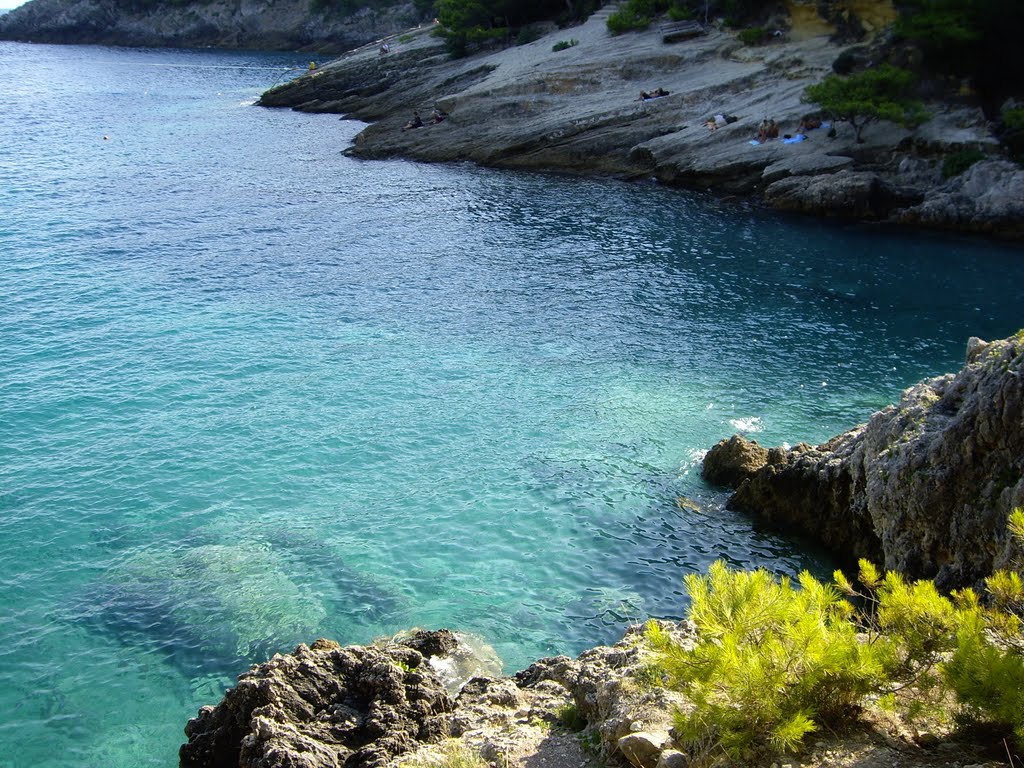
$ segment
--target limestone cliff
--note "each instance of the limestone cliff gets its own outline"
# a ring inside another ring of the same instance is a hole
[[[848,124],[808,132],[805,141],[786,143],[783,139],[812,107],[801,101],[806,86],[821,80],[848,46],[835,44],[823,19],[817,36],[795,26],[763,46],[744,46],[733,31],[713,26],[704,35],[668,44],[657,27],[612,37],[607,31],[607,7],[579,26],[551,30],[537,41],[452,61],[427,28],[399,36],[386,56],[371,48],[353,52],[315,72],[263,94],[261,105],[342,114],[372,123],[356,139],[350,153],[363,158],[404,157],[433,162],[468,160],[484,165],[656,179],[663,183],[732,194],[752,195],[781,210],[1024,237],[1024,173],[1004,158],[980,109],[936,103],[929,105],[933,119],[914,132],[889,123],[873,124],[859,144]],[[943,159],[966,148],[976,148],[992,157],[966,174],[946,181],[941,174]],[[769,117],[780,123],[781,139],[753,145],[760,121]],[[415,109],[426,118],[435,107],[449,115],[443,122],[402,131]],[[833,11],[870,13],[867,4],[822,3]],[[731,120],[711,131],[705,121],[718,113]],[[639,94],[660,87],[669,95],[642,101]]]
[[[421,20],[411,2],[398,2],[373,8],[365,7],[351,14],[312,9],[310,0],[212,0],[205,2],[147,4],[120,0],[31,0],[24,5],[0,17],[0,39],[50,43],[100,44],[134,46],[206,47],[294,50],[303,49],[331,54],[341,52],[415,25]]]
[[[738,437],[719,443],[705,458],[704,471],[709,481],[739,483],[728,506],[754,514],[775,527],[816,537],[842,557],[867,557],[911,577],[933,578],[943,588],[971,585],[1011,560],[1013,545],[1005,530],[1008,513],[1024,503],[1024,335],[1024,331],[1009,339],[988,343],[972,338],[963,370],[932,379],[905,390],[899,403],[873,415],[869,422],[814,448],[803,443],[790,450],[777,448],[766,451]]]

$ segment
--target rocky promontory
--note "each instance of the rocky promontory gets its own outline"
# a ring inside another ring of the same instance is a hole
[[[422,19],[411,2],[364,6],[350,14],[330,9],[330,3],[315,4],[307,0],[211,0],[207,2],[154,4],[121,0],[31,0],[24,5],[0,16],[0,39],[45,43],[94,44],[130,46],[244,48],[272,50],[304,50],[336,54],[415,25]]]
[[[942,103],[927,104],[932,119],[914,131],[883,122],[870,125],[861,144],[846,123],[807,132],[807,140],[787,144],[784,139],[813,108],[801,100],[806,86],[820,81],[850,46],[833,43],[827,24],[798,24],[800,3],[791,2],[792,16],[780,21],[779,34],[764,45],[745,46],[733,31],[711,25],[705,33],[684,41],[667,42],[658,26],[613,37],[605,25],[610,8],[596,12],[584,24],[559,30],[553,25],[536,41],[453,60],[426,27],[395,37],[387,55],[370,48],[354,51],[312,73],[264,93],[259,104],[338,114],[372,123],[358,135],[349,153],[362,158],[406,157],[431,162],[469,160],[485,166],[538,169],[656,180],[667,184],[758,198],[780,210],[1024,237],[1024,170],[1005,158],[980,108]],[[966,149],[980,150],[986,158],[958,176],[943,178],[943,159]],[[783,136],[761,144],[751,143],[765,117],[777,120]],[[416,110],[427,123],[421,128],[402,130]],[[711,131],[705,121],[715,115],[729,116],[729,122]],[[659,88],[669,95],[643,101],[639,93]],[[426,121],[435,108],[448,116],[440,123]]]
[[[704,459],[704,476],[709,482],[736,487],[728,507],[750,513],[774,527],[816,538],[845,559],[864,557],[913,578],[932,578],[943,588],[970,586],[1011,561],[1014,546],[1006,530],[1008,513],[1024,504],[1024,335],[1024,331],[1010,338],[989,343],[972,338],[963,370],[922,382],[904,391],[899,403],[874,414],[869,421],[817,447],[805,444],[768,450],[739,436],[718,443]]]

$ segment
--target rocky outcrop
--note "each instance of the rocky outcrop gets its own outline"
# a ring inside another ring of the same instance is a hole
[[[597,735],[593,747],[607,758],[653,768],[660,756],[660,743],[668,749],[672,713],[683,701],[679,695],[660,688],[642,688],[635,683],[649,661],[642,643],[643,627],[632,627],[617,645],[590,649],[576,659],[562,656],[541,660],[513,677],[476,677],[459,680],[457,700],[450,697],[437,673],[447,659],[466,650],[459,637],[447,630],[420,632],[380,646],[342,646],[322,639],[250,669],[216,707],[206,706],[184,729],[189,740],[180,750],[181,768],[236,766],[256,768],[357,768],[364,765],[396,768],[407,758],[428,760],[442,752],[438,744],[445,737],[457,738],[496,765],[512,765],[529,756],[531,766],[578,766],[597,762],[583,753],[574,729],[586,726]],[[664,630],[683,646],[692,646],[696,634],[690,623],[659,622]],[[566,711],[577,713],[563,734],[551,734],[552,726],[565,726]]]
[[[751,514],[778,528],[815,537],[846,560],[865,556],[911,577],[932,578],[944,589],[974,584],[997,568],[1008,565],[1017,549],[1006,533],[1006,519],[1013,508],[1024,505],[1024,331],[1009,339],[988,343],[972,338],[965,367],[958,373],[934,378],[905,390],[899,403],[873,415],[869,422],[814,448],[803,443],[790,450],[775,448],[765,454],[735,437],[714,447],[705,460],[710,479],[741,478],[728,506]],[[751,472],[750,456],[764,457],[764,465]]]
[[[822,79],[848,47],[829,41],[834,28],[823,21],[819,35],[787,39],[784,34],[759,47],[742,46],[732,31],[712,27],[706,35],[667,45],[657,28],[613,37],[606,31],[607,7],[577,27],[552,30],[534,42],[452,61],[426,28],[403,36],[390,55],[361,50],[264,94],[260,104],[342,114],[373,123],[358,135],[349,153],[366,159],[399,156],[431,162],[469,160],[487,166],[554,170],[657,180],[670,185],[759,197],[780,210],[914,224],[1019,237],[1022,218],[1014,197],[1018,182],[1009,172],[988,173],[992,191],[976,195],[985,163],[973,170],[980,180],[945,181],[939,172],[944,157],[969,147],[998,157],[999,147],[979,109],[930,103],[931,121],[912,132],[890,123],[872,123],[860,144],[847,124],[809,132],[804,142],[784,142],[810,108],[802,99],[806,86]],[[813,7],[793,2],[789,13],[828,11],[831,17],[857,20],[867,30],[870,3],[819,3]],[[425,117],[436,107],[449,115],[444,121],[414,130],[401,130],[416,109]],[[759,123],[768,116],[780,123],[782,138],[752,145]],[[717,113],[737,119],[709,132],[706,120]],[[644,101],[637,96],[658,86],[670,95]],[[567,48],[555,45],[571,39],[577,43]]]
[[[896,210],[921,202],[923,193],[912,188],[901,188],[886,182],[877,173],[842,170],[838,172],[806,176],[791,176],[769,185],[764,194],[765,203],[778,210],[819,214],[866,220],[883,220]]]
[[[987,160],[974,165],[961,175],[941,185],[925,200],[896,214],[895,219],[900,222],[948,229],[977,231],[1019,238],[1024,237],[1024,169],[1014,163],[1004,160]]]
[[[260,768],[323,768],[384,766],[392,757],[410,751],[424,741],[438,740],[446,731],[447,715],[452,710],[453,700],[418,648],[426,652],[447,652],[458,646],[454,634],[444,631],[419,634],[400,644],[343,648],[331,641],[319,640],[311,646],[299,645],[292,654],[276,656],[239,677],[239,685],[228,691],[218,707],[204,707],[185,729],[189,741],[180,748],[181,768],[211,768],[225,766]]]
[[[85,43],[133,46],[204,47],[306,50],[335,54],[408,28],[423,20],[410,1],[364,8],[350,14],[313,9],[309,0],[212,0],[205,2],[149,4],[124,2],[120,0],[31,0],[24,5],[0,17],[0,39],[53,43]]]

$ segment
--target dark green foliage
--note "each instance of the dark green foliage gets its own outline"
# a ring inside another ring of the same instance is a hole
[[[771,33],[761,27],[751,27],[740,31],[737,36],[740,41],[745,45],[750,46],[754,46],[762,44],[768,41],[771,37]]]
[[[959,175],[963,173],[973,165],[986,157],[985,153],[978,149],[965,149],[952,154],[945,158],[942,168],[942,174],[944,178],[951,178]]]
[[[518,46],[524,45],[535,41],[543,35],[542,31],[539,27],[532,25],[528,25],[521,28],[515,38],[515,45]]]
[[[568,704],[558,710],[557,717],[560,724],[567,730],[576,732],[584,729],[587,725],[586,720],[579,711],[578,707],[574,704]]]
[[[969,78],[987,104],[990,116],[1005,97],[1022,92],[1024,81],[1024,4],[1018,0],[904,0],[895,30],[899,36],[915,43],[924,53],[926,67],[935,72]]]
[[[620,9],[610,15],[607,20],[607,27],[614,36],[628,31],[645,29],[650,25],[656,15],[668,9],[668,2],[664,0],[628,0]]]
[[[444,38],[449,52],[454,56],[464,56],[474,49],[499,41],[511,41],[514,31],[538,21],[562,18],[568,15],[580,18],[592,8],[592,0],[436,0],[436,12],[440,25],[434,33]]]
[[[556,43],[552,46],[552,52],[558,52],[573,47],[578,44],[578,40],[574,39],[567,40],[569,41],[563,40]]]
[[[1024,108],[1009,108],[1002,111],[1001,116],[1001,125],[998,133],[1000,140],[1015,160],[1019,163],[1024,164]]]
[[[921,104],[910,97],[910,91],[916,80],[911,72],[888,65],[882,65],[845,78],[830,74],[821,83],[808,86],[804,94],[804,101],[817,104],[835,119],[851,122],[855,130],[857,142],[862,142],[862,132],[865,126],[876,120],[889,120],[910,128],[929,119]]]

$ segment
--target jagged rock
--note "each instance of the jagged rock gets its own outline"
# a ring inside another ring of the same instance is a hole
[[[348,16],[325,9],[312,9],[308,0],[275,0],[271,2],[220,0],[198,3],[129,4],[112,0],[33,0],[0,17],[0,38],[36,42],[144,46],[253,48],[286,50],[313,49],[328,53],[337,53],[403,30],[424,20],[412,2],[397,2],[361,8]]]
[[[280,655],[250,669],[217,707],[203,707],[185,729],[188,740],[179,751],[181,768],[210,768],[233,765],[242,768],[367,768],[386,765],[388,760],[417,746],[419,742],[435,740],[447,732],[446,717],[454,705],[448,693],[417,649],[400,643],[342,648],[335,643],[319,640],[310,647],[299,645],[292,654]],[[442,648],[449,644],[447,636],[428,638],[421,633],[414,637],[422,648]]]
[[[1016,236],[1024,235],[1024,169],[1010,161],[994,159],[978,162],[962,174],[948,181],[922,202],[898,213],[895,217],[896,221],[942,228]]]
[[[845,169],[837,172],[812,176],[795,176],[782,179],[769,185],[765,191],[765,202],[777,210],[820,214],[860,219],[884,219],[894,210],[919,202],[924,195],[914,190],[892,185],[881,178],[877,173],[868,171],[854,171]]]
[[[872,415],[870,421],[818,447],[802,445],[790,450],[772,449],[764,466],[741,483],[728,503],[731,508],[747,511],[780,528],[813,536],[847,560],[864,556],[913,578],[934,578],[942,589],[975,584],[995,568],[1007,566],[1017,549],[1006,533],[1007,516],[1014,507],[1024,505],[1024,332],[1013,337],[987,344],[975,338],[970,342],[967,365],[959,372],[922,382],[904,392],[899,404]]]
[[[722,440],[712,448],[704,458],[702,472],[704,479],[711,484],[735,488],[767,463],[768,459],[768,450],[757,443],[746,439],[739,435],[735,435],[730,438]]]

